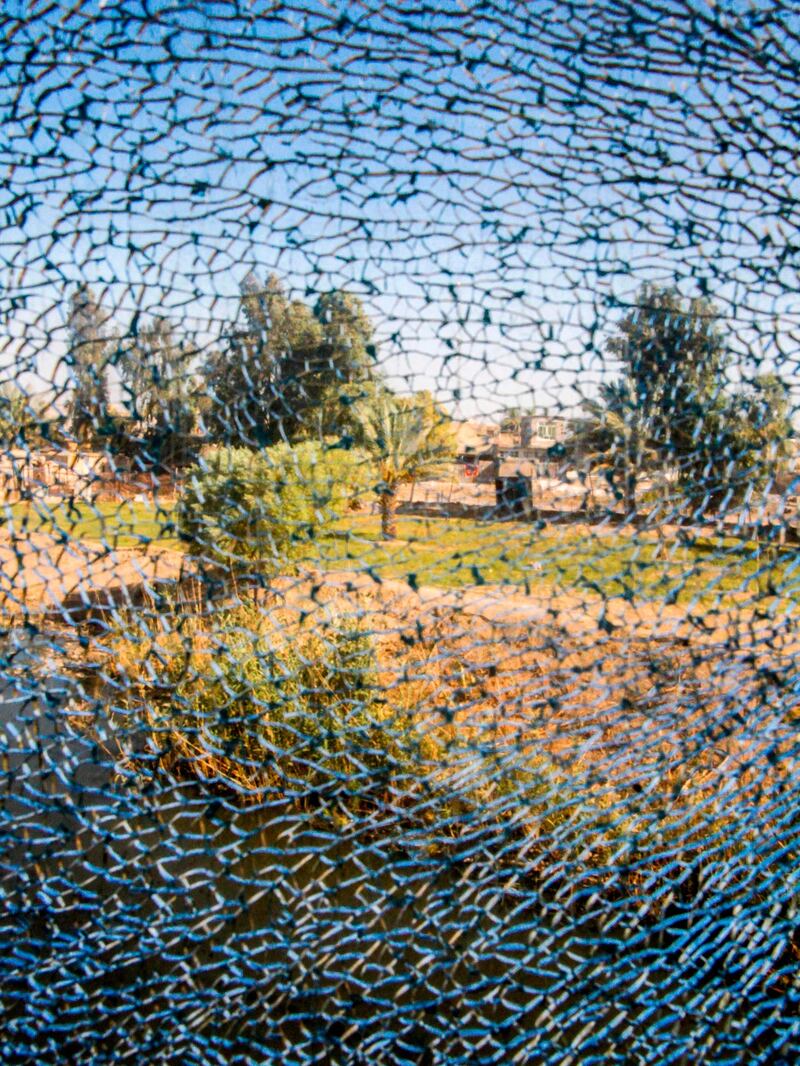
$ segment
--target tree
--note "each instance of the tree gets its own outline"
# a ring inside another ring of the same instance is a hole
[[[640,289],[635,305],[608,342],[608,351],[623,364],[622,378],[603,388],[599,403],[590,406],[590,419],[583,438],[610,472],[611,482],[625,482],[621,493],[627,513],[636,513],[636,489],[642,473],[657,467],[675,472],[682,497],[701,509],[743,497],[761,465],[762,482],[771,446],[787,433],[787,418],[780,413],[778,382],[763,382],[749,390],[732,391],[726,382],[733,358],[725,339],[717,309],[705,298],[683,299],[676,289],[645,285]]]
[[[277,442],[353,434],[353,406],[371,392],[375,378],[372,367],[375,357],[371,324],[358,297],[339,291],[322,295],[312,310],[300,300],[289,300],[278,278],[272,274],[264,284],[251,272],[242,283],[240,305],[242,321],[208,362],[204,371],[211,403],[206,422],[213,437],[234,444],[261,446]]]
[[[196,353],[192,346],[176,338],[172,323],[166,317],[158,316],[141,330],[121,353],[119,367],[128,406],[136,420],[143,424],[146,437],[162,462],[170,465],[184,457],[188,438],[195,423],[194,388],[191,367]]]
[[[41,399],[28,396],[17,384],[6,382],[0,389],[0,446],[8,450],[13,448],[24,449],[40,445],[45,438],[49,436],[49,424],[44,418],[44,404]]]
[[[0,450],[4,451],[14,488],[21,498],[25,493],[25,469],[32,447],[39,447],[46,440],[51,440],[51,425],[44,417],[45,403],[42,399],[29,397],[16,383],[6,382],[0,389]]]
[[[275,439],[272,423],[276,369],[276,348],[281,342],[279,324],[285,319],[286,300],[278,279],[272,276],[264,287],[253,274],[248,274],[241,285],[240,314],[242,321],[221,338],[219,347],[211,353],[203,369],[208,401],[203,421],[211,439],[230,445],[247,447],[267,445]]]
[[[698,441],[695,459],[699,472],[695,493],[697,505],[702,509],[708,505],[718,508],[760,492],[783,471],[788,457],[788,445],[792,432],[787,385],[776,375],[768,373],[756,376],[748,385],[735,391],[709,419],[709,431],[703,439]]]
[[[658,446],[653,434],[653,427],[633,398],[628,380],[623,379],[600,387],[600,400],[586,403],[586,418],[571,443],[575,451],[588,457],[595,467],[603,471],[616,497],[622,501],[626,515],[635,515],[637,507],[637,487],[641,473],[653,464],[658,454]]]
[[[83,283],[72,296],[68,318],[68,351],[66,360],[72,375],[72,395],[69,407],[68,424],[74,439],[85,440],[103,433],[108,429],[108,392],[107,371],[112,355],[113,338],[109,330],[110,316],[105,312],[91,288]]]
[[[409,398],[398,398],[384,391],[374,401],[361,409],[359,438],[378,467],[380,480],[377,489],[380,502],[382,535],[386,539],[395,539],[397,535],[396,513],[398,488],[402,484],[436,476],[455,455],[457,447],[453,423],[441,410],[428,392],[420,392]]]
[[[384,387],[376,370],[377,352],[373,340],[373,327],[358,297],[342,291],[335,291],[321,296],[314,309],[314,315],[322,330],[322,338],[309,398],[308,417],[305,421],[305,433],[319,437],[357,435],[358,425],[355,413],[356,405],[374,399]]]
[[[695,486],[705,467],[698,453],[698,441],[708,435],[726,408],[725,377],[730,361],[717,310],[709,300],[703,298],[683,299],[676,289],[644,284],[640,290],[634,307],[619,325],[617,334],[608,341],[608,351],[620,359],[624,367],[624,387],[630,404],[636,412],[639,439],[647,438],[653,458],[664,465],[677,466],[679,484],[685,489]],[[631,466],[627,478],[636,477],[638,472]]]

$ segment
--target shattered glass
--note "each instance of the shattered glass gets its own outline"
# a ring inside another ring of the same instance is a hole
[[[1,17],[0,476],[0,1060],[11,1063],[363,1064],[794,1063],[800,1047],[798,744],[798,506],[797,451],[800,48],[798,8],[784,0],[431,5],[67,0],[8,2]]]

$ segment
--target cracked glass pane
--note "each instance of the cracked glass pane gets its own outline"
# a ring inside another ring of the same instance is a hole
[[[0,21],[0,511],[0,1060],[24,1064],[176,1063],[376,1066],[490,1064],[794,1063],[800,1047],[798,745],[798,318],[800,20],[786,0],[435,5],[218,2],[9,0]]]

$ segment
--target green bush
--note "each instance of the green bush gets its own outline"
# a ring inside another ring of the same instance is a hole
[[[261,451],[229,447],[209,449],[189,472],[178,508],[178,529],[193,551],[235,570],[252,568],[255,563],[263,570],[277,571],[289,568],[308,542],[324,534],[346,513],[352,502],[369,489],[370,467],[362,452],[311,441],[294,445],[280,444]]]

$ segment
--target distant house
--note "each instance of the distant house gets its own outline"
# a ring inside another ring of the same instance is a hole
[[[36,449],[9,449],[0,455],[0,500],[10,502],[22,498],[41,498],[49,496],[61,496],[93,500],[102,489],[110,476],[108,457],[103,453],[78,450],[72,446],[61,450],[49,447]]]
[[[550,475],[555,477],[558,467],[563,466],[563,459],[550,453],[556,445],[566,445],[573,438],[578,424],[576,420],[562,416],[540,415],[523,415],[516,431],[502,431],[496,424],[465,421],[457,425],[457,461],[469,476],[481,481],[495,481],[512,476],[501,471],[502,463],[528,463],[528,476],[533,477]]]
[[[524,449],[536,452],[549,450],[555,444],[564,442],[573,435],[576,424],[576,420],[560,416],[532,415],[523,417],[520,421],[520,446]]]
[[[456,424],[456,466],[462,477],[470,481],[491,482],[494,475],[494,467],[499,429],[495,424],[464,421]]]
[[[464,421],[456,424],[457,460],[464,463],[475,463],[494,459],[495,455],[494,449],[500,432],[498,426],[488,423],[481,423],[470,421]]]

